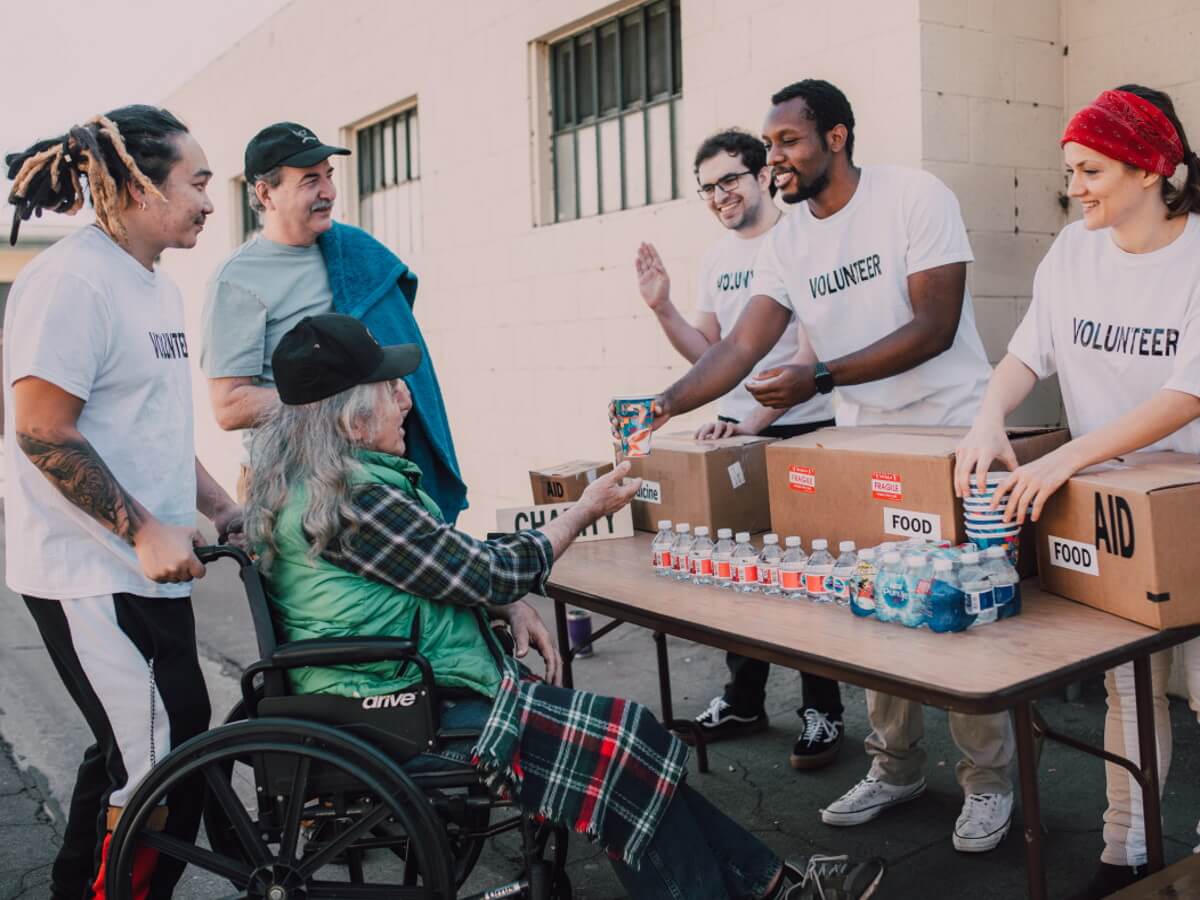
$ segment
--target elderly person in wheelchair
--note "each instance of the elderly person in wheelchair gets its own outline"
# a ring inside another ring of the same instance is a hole
[[[258,553],[278,631],[286,641],[371,635],[410,638],[431,669],[441,699],[440,726],[474,731],[479,736],[451,741],[402,761],[406,772],[419,773],[472,765],[530,815],[587,835],[602,843],[624,888],[633,898],[867,898],[883,877],[883,861],[824,856],[789,865],[686,784],[686,748],[637,703],[559,688],[561,661],[550,633],[523,595],[541,592],[552,565],[586,526],[629,503],[639,484],[623,484],[627,463],[594,482],[570,511],[537,529],[482,542],[447,525],[421,485],[421,471],[405,458],[404,421],[412,406],[403,378],[420,364],[416,345],[381,347],[357,320],[336,314],[305,318],[283,338],[272,359],[282,405],[259,429],[253,452],[253,475],[247,507],[247,536]],[[371,705],[399,703],[422,678],[419,669],[392,661],[294,669],[288,674],[292,693],[362,698]],[[545,660],[545,681],[535,678],[504,651],[489,624],[490,619],[507,620],[519,659],[532,646]]]

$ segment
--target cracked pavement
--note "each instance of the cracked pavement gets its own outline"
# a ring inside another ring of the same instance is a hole
[[[848,853],[856,857],[878,855],[888,860],[889,873],[878,896],[889,900],[923,900],[936,893],[940,900],[1008,900],[1025,896],[1026,879],[1018,800],[1013,829],[997,851],[972,857],[954,852],[949,837],[963,797],[953,775],[956,756],[943,711],[925,711],[928,791],[923,796],[855,829],[835,829],[822,824],[817,811],[866,774],[868,762],[862,744],[868,730],[862,690],[843,686],[846,738],[839,758],[824,771],[796,772],[787,757],[801,724],[794,711],[801,701],[799,677],[774,666],[767,691],[771,726],[763,735],[710,746],[710,774],[700,775],[691,762],[691,784],[780,855],[796,861],[814,853]],[[82,722],[53,671],[20,599],[0,588],[0,739],[0,857],[0,900],[46,897],[49,865],[61,831],[66,803],[82,750],[89,741]],[[1060,899],[1089,877],[1101,849],[1101,817],[1105,804],[1102,762],[1047,743],[1040,766],[1040,789],[1045,827],[1049,896]],[[237,699],[237,668],[257,657],[244,602],[232,566],[218,565],[198,585],[195,604],[203,665],[217,722]],[[574,663],[576,687],[633,698],[658,711],[655,647],[649,632],[629,625],[596,643],[596,655]],[[1192,851],[1200,808],[1200,728],[1184,702],[1171,699],[1175,755],[1163,798],[1168,862]],[[674,709],[680,717],[698,714],[727,679],[723,652],[669,638]],[[1049,722],[1095,744],[1101,741],[1105,708],[1103,688],[1098,680],[1085,684],[1078,700],[1069,703],[1062,695],[1048,697],[1039,705]],[[569,872],[578,900],[616,900],[624,895],[601,849],[580,837],[571,840]],[[491,839],[467,888],[478,891],[513,877],[519,853],[514,835]],[[198,880],[186,876],[175,896],[185,900],[213,896]],[[535,604],[553,631],[551,603],[538,599]]]

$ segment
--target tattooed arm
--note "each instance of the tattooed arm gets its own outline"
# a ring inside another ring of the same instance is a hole
[[[193,528],[168,525],[158,520],[122,487],[97,452],[76,427],[84,402],[51,383],[37,377],[26,377],[13,384],[14,417],[17,443],[26,456],[66,499],[134,548],[145,575],[156,582],[185,581],[204,576],[204,569],[192,551],[193,544],[202,539]]]

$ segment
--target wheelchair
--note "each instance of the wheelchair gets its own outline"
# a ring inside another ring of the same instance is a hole
[[[133,861],[139,847],[151,848],[172,865],[193,867],[201,877],[222,886],[214,895],[251,900],[317,900],[321,898],[388,898],[392,900],[482,900],[522,897],[531,900],[565,900],[573,895],[565,870],[567,830],[535,822],[489,788],[473,768],[408,773],[402,763],[449,740],[475,738],[479,732],[440,728],[441,702],[455,693],[435,685],[430,665],[411,640],[387,637],[359,637],[279,642],[257,565],[238,548],[223,545],[196,549],[205,564],[224,558],[238,562],[261,657],[241,675],[242,699],[221,725],[182,744],[159,762],[135,790],[112,836],[106,880],[107,896],[113,900],[133,900]],[[403,692],[367,700],[330,695],[293,695],[288,692],[286,670],[311,666],[335,666],[382,661],[417,667],[422,680]],[[520,831],[522,870],[514,880],[464,898],[457,893],[473,869],[488,838],[516,829]],[[167,796],[174,790],[205,791],[203,820],[209,847],[180,839],[151,826]],[[493,811],[508,808],[507,817],[493,823]]]

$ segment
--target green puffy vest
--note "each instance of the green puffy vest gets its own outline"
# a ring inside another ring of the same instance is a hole
[[[438,685],[468,688],[494,698],[501,678],[483,610],[419,597],[374,580],[351,573],[319,557],[312,561],[309,556],[310,545],[303,532],[302,518],[308,504],[307,488],[297,485],[277,518],[275,535],[278,551],[267,580],[272,610],[285,640],[368,635],[413,638],[415,620],[419,617],[418,649],[430,661]],[[412,664],[401,672],[397,663],[385,662],[346,666],[297,669],[290,673],[292,689],[299,693],[330,693],[354,698],[393,693],[420,681],[420,672]],[[365,450],[356,456],[362,468],[352,476],[355,484],[385,484],[402,490],[440,520],[442,515],[433,500],[419,487],[420,469],[404,458]]]

